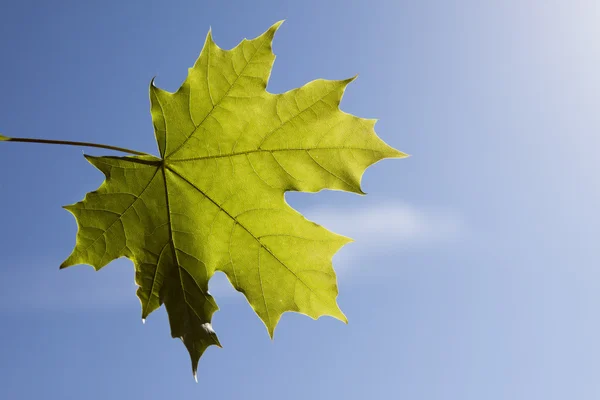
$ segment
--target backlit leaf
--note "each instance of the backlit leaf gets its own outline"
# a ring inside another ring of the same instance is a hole
[[[331,258],[349,240],[307,220],[284,201],[285,191],[315,192],[326,188],[361,193],[361,177],[368,166],[384,158],[406,156],[378,139],[374,131],[375,121],[361,118],[342,112],[338,107],[344,91],[353,78],[342,80],[317,80],[282,94],[270,94],[266,89],[274,59],[271,44],[279,22],[259,37],[243,41],[232,50],[223,50],[216,45],[209,32],[200,56],[179,89],[173,94],[150,84],[151,113],[160,156],[88,157],[89,162],[105,174],[106,180],[98,190],[87,194],[83,201],[66,207],[76,218],[79,227],[75,249],[61,267],[87,263],[98,270],[119,257],[129,257],[134,263],[143,319],[164,303],[168,313],[173,337],[181,338],[190,353],[194,374],[199,360],[206,347],[220,344],[211,325],[211,316],[218,308],[208,289],[208,282],[216,271],[223,271],[237,290],[243,293],[272,336],[281,315],[288,311],[303,313],[315,319],[324,315],[347,321],[337,303],[338,288]]]

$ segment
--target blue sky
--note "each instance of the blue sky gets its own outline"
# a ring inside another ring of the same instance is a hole
[[[378,118],[377,133],[389,144],[412,155],[409,159],[384,161],[366,171],[363,184],[367,197],[338,192],[287,195],[288,201],[309,218],[356,240],[333,258],[341,290],[339,302],[350,322],[347,326],[328,317],[315,321],[299,315],[284,314],[273,341],[243,298],[228,287],[225,278],[218,274],[210,286],[221,308],[213,322],[224,349],[210,348],[199,363],[199,385],[193,382],[185,346],[170,337],[165,310],[156,311],[142,326],[130,261],[118,260],[97,273],[85,266],[57,270],[74,245],[76,221],[60,206],[78,201],[102,182],[101,174],[83,160],[82,149],[8,143],[0,145],[0,399],[124,398],[371,399],[599,399],[600,278],[598,244],[600,229],[598,170],[600,78],[600,5],[594,0],[386,1],[128,2],[4,1],[0,6],[0,131],[6,135],[107,143],[157,154],[149,111],[148,82],[156,74],[158,86],[175,90],[200,51],[209,26],[219,46],[230,49],[243,38],[257,36],[277,20],[287,19],[275,38],[276,61],[269,85],[270,92],[283,92],[317,78],[341,79],[360,73],[345,93],[342,110],[367,118]]]

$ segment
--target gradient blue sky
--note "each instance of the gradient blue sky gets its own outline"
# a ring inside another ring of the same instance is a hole
[[[76,233],[75,220],[60,206],[78,201],[102,182],[101,174],[83,160],[81,149],[8,143],[0,145],[0,399],[171,399],[409,399],[413,400],[600,399],[600,304],[598,148],[600,144],[600,3],[594,0],[548,1],[536,0],[212,2],[190,1],[4,1],[0,5],[0,131],[6,135],[100,142],[156,153],[146,88],[156,74],[157,85],[174,91],[196,59],[210,26],[219,46],[230,49],[244,37],[255,37],[279,19],[287,19],[275,38],[276,61],[269,85],[270,92],[282,92],[320,77],[338,79],[361,74],[346,92],[341,109],[365,118],[379,118],[377,133],[390,144],[412,155],[409,159],[383,161],[367,171],[363,182],[367,197],[338,192],[287,195],[288,201],[310,218],[357,240],[334,257],[341,292],[339,302],[351,322],[347,326],[328,317],[315,321],[299,315],[285,314],[271,343],[261,322],[219,274],[210,285],[220,307],[213,324],[225,348],[210,348],[199,363],[199,385],[193,382],[187,353],[181,342],[171,339],[164,309],[155,313],[142,325],[130,261],[120,259],[97,273],[85,266],[59,271],[58,266],[71,251]]]

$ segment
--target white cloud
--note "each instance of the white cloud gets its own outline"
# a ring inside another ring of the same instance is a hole
[[[335,232],[352,238],[358,243],[380,246],[386,246],[402,244],[424,244],[435,243],[456,239],[463,230],[463,220],[454,213],[440,209],[417,208],[403,203],[389,203],[379,206],[373,206],[362,209],[354,209],[345,207],[337,208],[317,208],[303,212],[306,217]]]

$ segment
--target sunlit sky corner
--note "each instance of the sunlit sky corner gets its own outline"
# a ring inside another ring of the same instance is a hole
[[[368,170],[362,183],[367,196],[336,192],[287,195],[287,201],[310,219],[356,240],[336,254],[333,262],[339,274],[340,304],[351,323],[286,314],[271,343],[261,322],[219,274],[211,287],[221,307],[213,323],[225,348],[210,348],[200,362],[198,386],[190,376],[187,352],[179,342],[170,338],[165,312],[156,312],[142,326],[130,261],[120,259],[96,274],[89,266],[57,271],[74,244],[76,223],[60,206],[77,201],[100,184],[102,177],[83,160],[80,150],[9,144],[0,146],[0,208],[3,212],[0,233],[0,398],[183,398],[390,399],[598,399],[600,347],[598,249],[600,192],[597,185],[600,83],[599,4],[594,1],[459,1],[285,2],[75,2],[9,1],[0,4],[0,133],[8,135],[102,142],[156,153],[146,90],[153,75],[162,87],[175,90],[198,55],[209,25],[219,46],[230,49],[243,38],[256,36],[277,20],[286,19],[275,40],[276,60],[268,90],[280,93],[317,78],[341,79],[360,73],[345,93],[341,109],[365,118],[378,118],[377,134],[389,144],[412,155],[407,159],[382,161]]]

